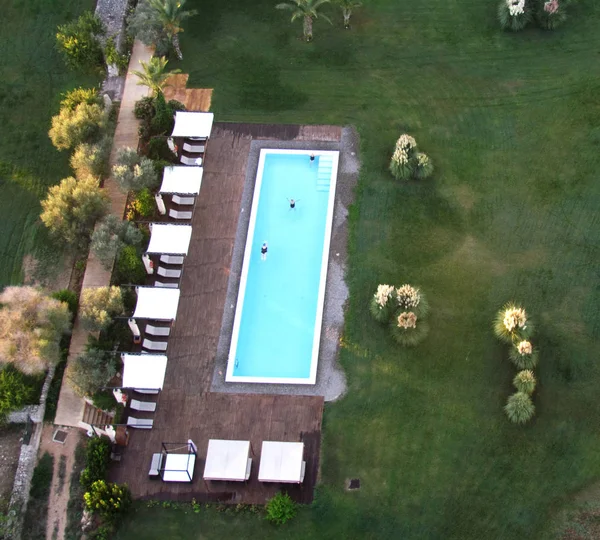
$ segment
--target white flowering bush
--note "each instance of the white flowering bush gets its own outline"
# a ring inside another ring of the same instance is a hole
[[[395,307],[394,299],[396,290],[394,286],[385,284],[379,284],[376,292],[373,296],[370,305],[370,311],[374,319],[381,323],[387,323],[394,311]]]
[[[522,341],[514,343],[509,354],[510,359],[517,368],[522,369],[532,369],[537,365],[538,359],[538,354],[537,350],[533,348],[531,341],[527,340],[522,340]]]
[[[500,340],[511,344],[517,340],[521,341],[531,335],[532,331],[532,326],[530,321],[528,321],[526,311],[521,307],[515,303],[509,302],[498,312],[494,321],[494,331],[496,335]]]
[[[518,31],[523,29],[531,21],[531,9],[526,0],[500,0],[498,8],[498,17],[502,28],[506,30]]]
[[[390,170],[394,177],[400,180],[407,180],[411,178],[427,178],[433,171],[433,166],[427,155],[419,153],[415,139],[411,136],[407,134],[402,134],[397,141],[395,147],[390,164]],[[419,162],[419,155],[421,157]]]
[[[538,24],[543,28],[547,30],[554,30],[564,23],[567,18],[566,9],[566,0],[540,0],[540,4],[536,15]]]
[[[429,332],[429,326],[426,321],[422,320],[412,311],[400,312],[392,321],[391,326],[392,337],[401,345],[409,347],[414,346],[423,341]]]

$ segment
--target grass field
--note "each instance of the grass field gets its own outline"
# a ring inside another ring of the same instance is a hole
[[[214,87],[213,108],[219,120],[354,124],[360,133],[362,172],[351,217],[351,245],[348,276],[351,293],[341,358],[350,386],[346,398],[325,408],[321,482],[315,504],[283,529],[275,529],[251,514],[140,509],[124,526],[118,538],[142,538],[431,539],[458,540],[550,538],[550,521],[571,496],[600,477],[599,336],[600,331],[598,269],[600,250],[600,108],[598,68],[600,5],[592,0],[577,1],[564,28],[551,34],[533,29],[517,34],[501,33],[496,20],[496,2],[369,0],[355,16],[351,32],[342,30],[341,14],[332,10],[335,26],[317,21],[311,45],[300,41],[301,24],[290,25],[288,15],[272,8],[276,2],[231,0],[226,3],[193,2],[202,14],[190,21],[182,38],[183,70],[191,73],[189,86]],[[505,349],[493,337],[490,324],[496,310],[509,299],[521,300],[537,324],[541,354],[536,421],[523,428],[509,424],[501,410],[511,390],[512,369]],[[378,283],[419,283],[427,293],[432,306],[430,337],[415,350],[402,350],[369,318],[367,304]],[[436,164],[434,179],[420,184],[395,182],[386,170],[396,137],[407,130]],[[344,480],[357,477],[363,482],[360,492],[344,492]]]
[[[51,144],[47,134],[52,116],[57,113],[61,93],[80,85],[97,84],[97,79],[86,78],[67,69],[55,48],[56,27],[94,6],[93,0],[73,2],[66,0],[29,0],[25,2],[18,0],[5,0],[2,4],[2,21],[0,28],[0,123],[0,184],[2,191],[0,202],[0,255],[2,259],[0,270],[0,287],[20,282],[23,276],[21,264],[24,254],[48,252],[46,232],[38,221],[40,210],[39,200],[44,198],[48,188],[70,174],[67,152],[59,153]]]

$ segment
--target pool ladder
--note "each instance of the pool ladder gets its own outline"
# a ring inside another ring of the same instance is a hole
[[[317,182],[317,191],[325,192],[329,192],[330,188],[331,177],[333,166],[333,157],[328,155],[322,155],[318,157]]]

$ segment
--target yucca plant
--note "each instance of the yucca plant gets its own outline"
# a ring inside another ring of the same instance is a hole
[[[534,392],[536,385],[536,380],[533,371],[529,370],[522,370],[515,376],[513,380],[513,384],[518,391],[530,395]]]
[[[391,332],[394,339],[401,345],[407,347],[411,347],[415,346],[425,339],[429,332],[429,326],[426,321],[418,318],[414,312],[411,311],[407,312],[403,312],[393,319],[391,325]]]
[[[434,169],[433,164],[431,160],[427,154],[419,152],[416,156],[416,161],[414,171],[414,177],[418,179],[425,179],[431,176]]]
[[[395,296],[397,316],[404,311],[412,311],[418,318],[422,319],[428,314],[430,309],[429,304],[425,295],[419,287],[405,284],[395,290]]]
[[[508,302],[498,312],[494,320],[493,326],[495,335],[502,341],[509,343],[513,343],[528,338],[532,333],[533,328],[530,321],[528,321],[525,309],[513,302]]]
[[[393,286],[385,284],[380,284],[372,298],[369,306],[371,314],[375,320],[383,324],[388,323],[396,308],[395,297],[395,289]]]
[[[535,407],[529,395],[526,393],[519,391],[509,397],[506,405],[504,409],[510,421],[519,424],[523,424],[529,421],[533,416],[535,412]]]
[[[390,162],[390,171],[395,178],[399,180],[407,180],[412,178],[416,167],[417,145],[415,139],[407,134],[402,134],[396,142],[395,149]]]
[[[518,31],[524,29],[527,24],[531,21],[531,9],[525,0],[500,0],[498,8],[498,16],[501,27],[505,30]]]
[[[509,357],[518,369],[532,369],[538,364],[538,351],[533,346],[529,340],[523,340],[513,344],[509,353]]]
[[[551,0],[547,1],[541,0],[536,16],[538,24],[543,28],[547,30],[553,30],[557,28],[565,22],[567,18],[565,7],[566,2],[563,0],[559,2],[559,0]]]

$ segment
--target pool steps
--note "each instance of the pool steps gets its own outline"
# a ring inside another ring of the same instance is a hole
[[[333,165],[333,157],[329,156],[319,156],[317,175],[317,185],[316,187],[317,191],[325,192],[329,192],[330,188],[331,177]]]

